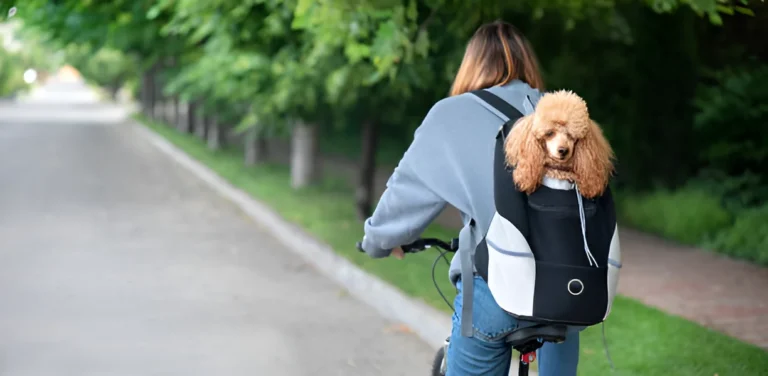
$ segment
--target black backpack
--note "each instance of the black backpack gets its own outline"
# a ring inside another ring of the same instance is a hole
[[[506,164],[504,149],[505,139],[515,122],[523,116],[518,110],[502,99],[486,90],[479,90],[471,93],[507,117],[496,137],[494,160],[494,196],[496,211],[486,234],[476,249],[474,263],[479,275],[486,281],[495,300],[505,311],[520,319],[549,324],[589,326],[603,322],[609,314],[616,292],[621,265],[620,248],[614,203],[609,187],[601,196],[594,199],[584,199],[574,184],[564,180],[546,179],[536,191],[529,195],[518,190],[512,176],[513,168]]]

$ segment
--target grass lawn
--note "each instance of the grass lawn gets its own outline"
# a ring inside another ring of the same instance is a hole
[[[286,167],[272,165],[245,167],[242,162],[242,155],[235,151],[210,152],[195,136],[180,133],[172,128],[146,121],[146,125],[238,187],[271,206],[285,218],[300,225],[331,246],[340,254],[366,270],[393,284],[409,295],[420,298],[439,309],[450,312],[434,288],[430,275],[430,270],[437,253],[432,251],[410,256],[404,261],[389,259],[374,260],[356,251],[354,245],[362,236],[362,226],[356,219],[350,198],[354,197],[352,189],[338,180],[329,179],[319,186],[297,191],[289,189],[289,175]],[[611,317],[606,324],[606,335],[616,371],[611,371],[604,353],[600,327],[588,328],[581,337],[581,355],[579,375],[670,375],[723,376],[732,375],[747,376],[768,375],[768,353],[758,348],[730,338],[683,319],[671,316],[627,298],[617,297]],[[452,299],[455,292],[447,281],[447,266],[441,261],[435,274],[442,290]],[[433,225],[425,235],[448,239],[455,236],[455,232]]]

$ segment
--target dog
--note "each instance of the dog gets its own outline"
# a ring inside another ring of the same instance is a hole
[[[586,102],[581,97],[570,91],[562,90],[544,94],[540,99],[534,112],[518,120],[509,133],[504,148],[506,163],[513,168],[513,178],[519,190],[528,194],[533,193],[541,184],[544,176],[573,182],[583,197],[590,199],[600,196],[605,190],[614,171],[614,153],[598,124],[590,118]]]

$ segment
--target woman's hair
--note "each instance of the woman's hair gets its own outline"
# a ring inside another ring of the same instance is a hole
[[[480,26],[468,43],[462,62],[450,91],[451,96],[461,94],[469,91],[507,84],[513,80],[518,79],[539,90],[544,89],[535,54],[527,39],[511,24],[500,21],[497,21]]]

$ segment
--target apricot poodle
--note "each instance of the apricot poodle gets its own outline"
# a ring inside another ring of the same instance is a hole
[[[614,170],[613,160],[614,154],[600,127],[590,119],[586,103],[582,98],[570,91],[561,90],[543,95],[534,112],[520,119],[511,130],[505,145],[506,163],[514,167],[513,178],[519,189],[529,194],[537,189],[546,175],[552,178],[569,180],[575,183],[580,193],[586,198],[593,198],[602,195]]]

